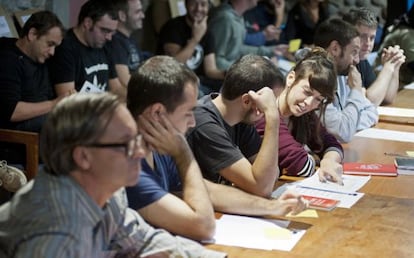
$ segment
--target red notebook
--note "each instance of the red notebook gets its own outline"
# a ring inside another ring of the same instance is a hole
[[[323,210],[329,211],[333,209],[338,205],[340,201],[338,200],[331,199],[319,197],[304,195],[302,195],[303,198],[309,201],[309,208]]]
[[[345,174],[358,175],[366,175],[391,176],[396,176],[398,175],[396,167],[394,164],[389,164],[369,163],[344,163],[343,166],[343,173]]]

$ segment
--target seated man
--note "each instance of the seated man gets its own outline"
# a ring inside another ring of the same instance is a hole
[[[132,33],[137,30],[142,28],[142,23],[145,16],[142,5],[140,0],[117,0],[118,15],[119,17],[117,29],[116,33],[114,34],[111,42],[107,44],[113,60],[118,77],[122,85],[126,87],[130,78],[130,74],[136,70],[141,62],[147,58],[150,54],[139,49],[138,42],[132,37]]]
[[[359,55],[360,61],[357,65],[358,70],[361,73],[363,86],[366,88],[366,95],[369,100],[376,105],[387,104],[393,103],[397,94],[399,83],[399,72],[401,66],[405,61],[404,51],[397,45],[388,47],[383,49],[381,55],[382,68],[377,77],[373,69],[367,59],[369,54],[372,52],[376,35],[378,24],[377,18],[373,12],[367,8],[362,7],[357,9],[352,9],[344,15],[343,19],[355,26],[360,35],[361,47]]]
[[[251,46],[244,43],[247,31],[245,25],[243,15],[246,11],[256,6],[257,1],[247,0],[229,0],[228,2],[224,2],[219,6],[212,10],[208,23],[208,29],[213,35],[215,49],[216,63],[219,70],[227,70],[237,60],[244,55],[249,54],[254,54],[271,57],[276,55],[281,56],[287,55],[288,45],[266,46]]]
[[[272,90],[268,87],[274,84],[277,77],[278,71],[271,61],[263,57],[254,55],[246,55],[231,66],[226,75],[222,88],[221,94],[211,94],[200,99],[195,111],[196,126],[188,132],[187,139],[205,177],[217,183],[222,182],[232,184],[241,189],[252,194],[268,198],[272,192],[274,184],[279,176],[278,163],[278,150],[279,116],[276,100]],[[264,116],[267,122],[262,142],[253,124]]]
[[[95,92],[110,91],[124,97],[126,93],[126,89],[120,84],[111,58],[104,48],[107,41],[111,40],[112,36],[115,32],[117,27],[118,19],[117,11],[111,0],[89,0],[82,5],[78,18],[78,25],[68,31],[62,43],[56,50],[55,56],[50,60],[49,67],[51,71],[51,78],[58,96],[65,95],[68,91],[75,90],[79,92]]]
[[[0,38],[0,58],[4,63],[0,68],[0,128],[34,132],[40,132],[42,126],[46,115],[61,98],[52,98],[52,88],[50,83],[48,69],[44,62],[54,54],[55,49],[62,41],[64,28],[56,15],[48,11],[41,11],[31,15],[24,25],[20,38]],[[23,145],[4,143],[0,143],[0,159],[5,160],[10,164],[25,164],[25,149]],[[24,177],[24,175],[19,173],[12,173],[13,176]],[[0,176],[4,185],[7,181],[5,177]]]
[[[141,167],[140,161],[146,154],[136,124],[124,104],[114,94],[102,93],[100,94],[76,94],[62,100],[49,115],[41,134],[41,153],[45,166],[34,179],[17,193],[10,202],[0,207],[0,249],[9,257],[168,257],[224,257],[225,254],[207,250],[194,241],[172,236],[165,231],[153,229],[134,211],[128,208],[126,196],[123,187],[136,184]]]
[[[292,192],[286,192],[277,200],[263,198],[249,194],[234,187],[213,183],[203,179],[200,169],[184,137],[184,133],[195,124],[193,109],[196,103],[198,80],[194,73],[188,68],[171,57],[163,56],[155,56],[144,62],[137,72],[132,75],[128,88],[128,107],[137,121],[139,130],[147,144],[152,150],[142,162],[142,171],[140,179],[136,186],[127,188],[127,192],[130,206],[138,210],[145,220],[157,227],[164,228],[173,233],[199,240],[208,240],[214,235],[215,224],[213,210],[230,213],[259,216],[264,215],[283,215],[290,211],[298,212],[306,207],[306,202],[296,194]]]
[[[158,54],[164,54],[172,56],[196,72],[200,79],[200,87],[202,91],[202,95],[212,92],[218,92],[225,74],[225,69],[219,70],[216,65],[216,59],[214,50],[214,43],[211,32],[207,30],[207,16],[209,9],[209,0],[185,0],[187,14],[183,16],[177,17],[170,20],[164,25],[160,33],[158,50]]]
[[[349,23],[337,18],[331,18],[321,23],[318,27],[315,34],[315,45],[324,48],[333,58],[336,68],[338,76],[338,87],[334,100],[331,104],[327,105],[325,113],[321,116],[321,120],[326,129],[337,138],[340,142],[349,142],[357,131],[369,128],[375,125],[378,121],[379,116],[375,105],[366,98],[363,88],[361,76],[356,67],[359,62],[360,41],[359,34],[355,27]]]

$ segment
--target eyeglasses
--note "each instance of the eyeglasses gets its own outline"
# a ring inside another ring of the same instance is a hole
[[[84,146],[87,146],[85,147],[104,148],[124,148],[125,150],[125,155],[129,158],[130,158],[135,154],[138,149],[142,149],[144,148],[141,134],[138,134],[137,136],[127,142],[123,143],[92,143]]]

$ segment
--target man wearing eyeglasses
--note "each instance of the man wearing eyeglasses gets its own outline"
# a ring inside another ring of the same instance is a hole
[[[78,92],[97,92],[110,91],[124,97],[126,91],[119,81],[110,55],[104,47],[111,39],[116,30],[118,22],[118,15],[115,7],[111,0],[88,0],[81,8],[78,18],[78,25],[68,31],[60,46],[56,50],[55,56],[50,61],[49,65],[52,83],[54,84],[56,94],[60,96],[65,94],[69,91],[74,90]]]
[[[283,215],[291,211],[295,213],[306,208],[306,203],[298,194],[291,192],[286,192],[278,199],[271,200],[252,195],[234,187],[213,183],[203,178],[200,169],[184,136],[188,129],[195,126],[195,120],[193,112],[197,102],[198,88],[198,80],[193,71],[172,57],[164,56],[155,56],[145,61],[132,76],[128,85],[127,104],[128,108],[137,122],[139,130],[147,147],[151,150],[142,162],[142,171],[138,184],[132,187],[127,188],[128,201],[131,208],[138,210],[145,220],[157,227],[163,228],[172,233],[198,240],[209,240],[214,236],[215,226],[215,220],[213,210],[235,214],[239,214],[259,216],[264,215]],[[203,145],[196,148],[204,148]]]
[[[36,177],[16,194],[10,202],[0,207],[0,254],[9,257],[57,257],[61,258],[88,257],[225,257],[224,253],[207,250],[197,243],[187,239],[172,236],[168,232],[150,227],[134,210],[127,208],[127,201],[123,187],[136,184],[141,170],[141,159],[146,156],[136,124],[127,109],[115,95],[107,93],[99,94],[76,94],[64,99],[53,109],[44,125],[41,135],[40,152],[45,165]]]

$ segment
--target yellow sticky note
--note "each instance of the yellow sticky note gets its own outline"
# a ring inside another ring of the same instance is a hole
[[[414,157],[414,151],[406,151],[407,155],[411,157]]]
[[[318,215],[316,210],[314,209],[309,209],[305,210],[299,213],[300,214],[293,215],[290,213],[285,216],[287,217],[305,217],[314,218],[318,218]]]
[[[292,53],[297,51],[300,47],[301,43],[301,39],[293,39],[289,41],[289,49],[288,51]]]
[[[283,240],[284,239],[289,239],[291,238],[293,233],[289,230],[284,228],[264,228],[264,234],[266,238]]]

